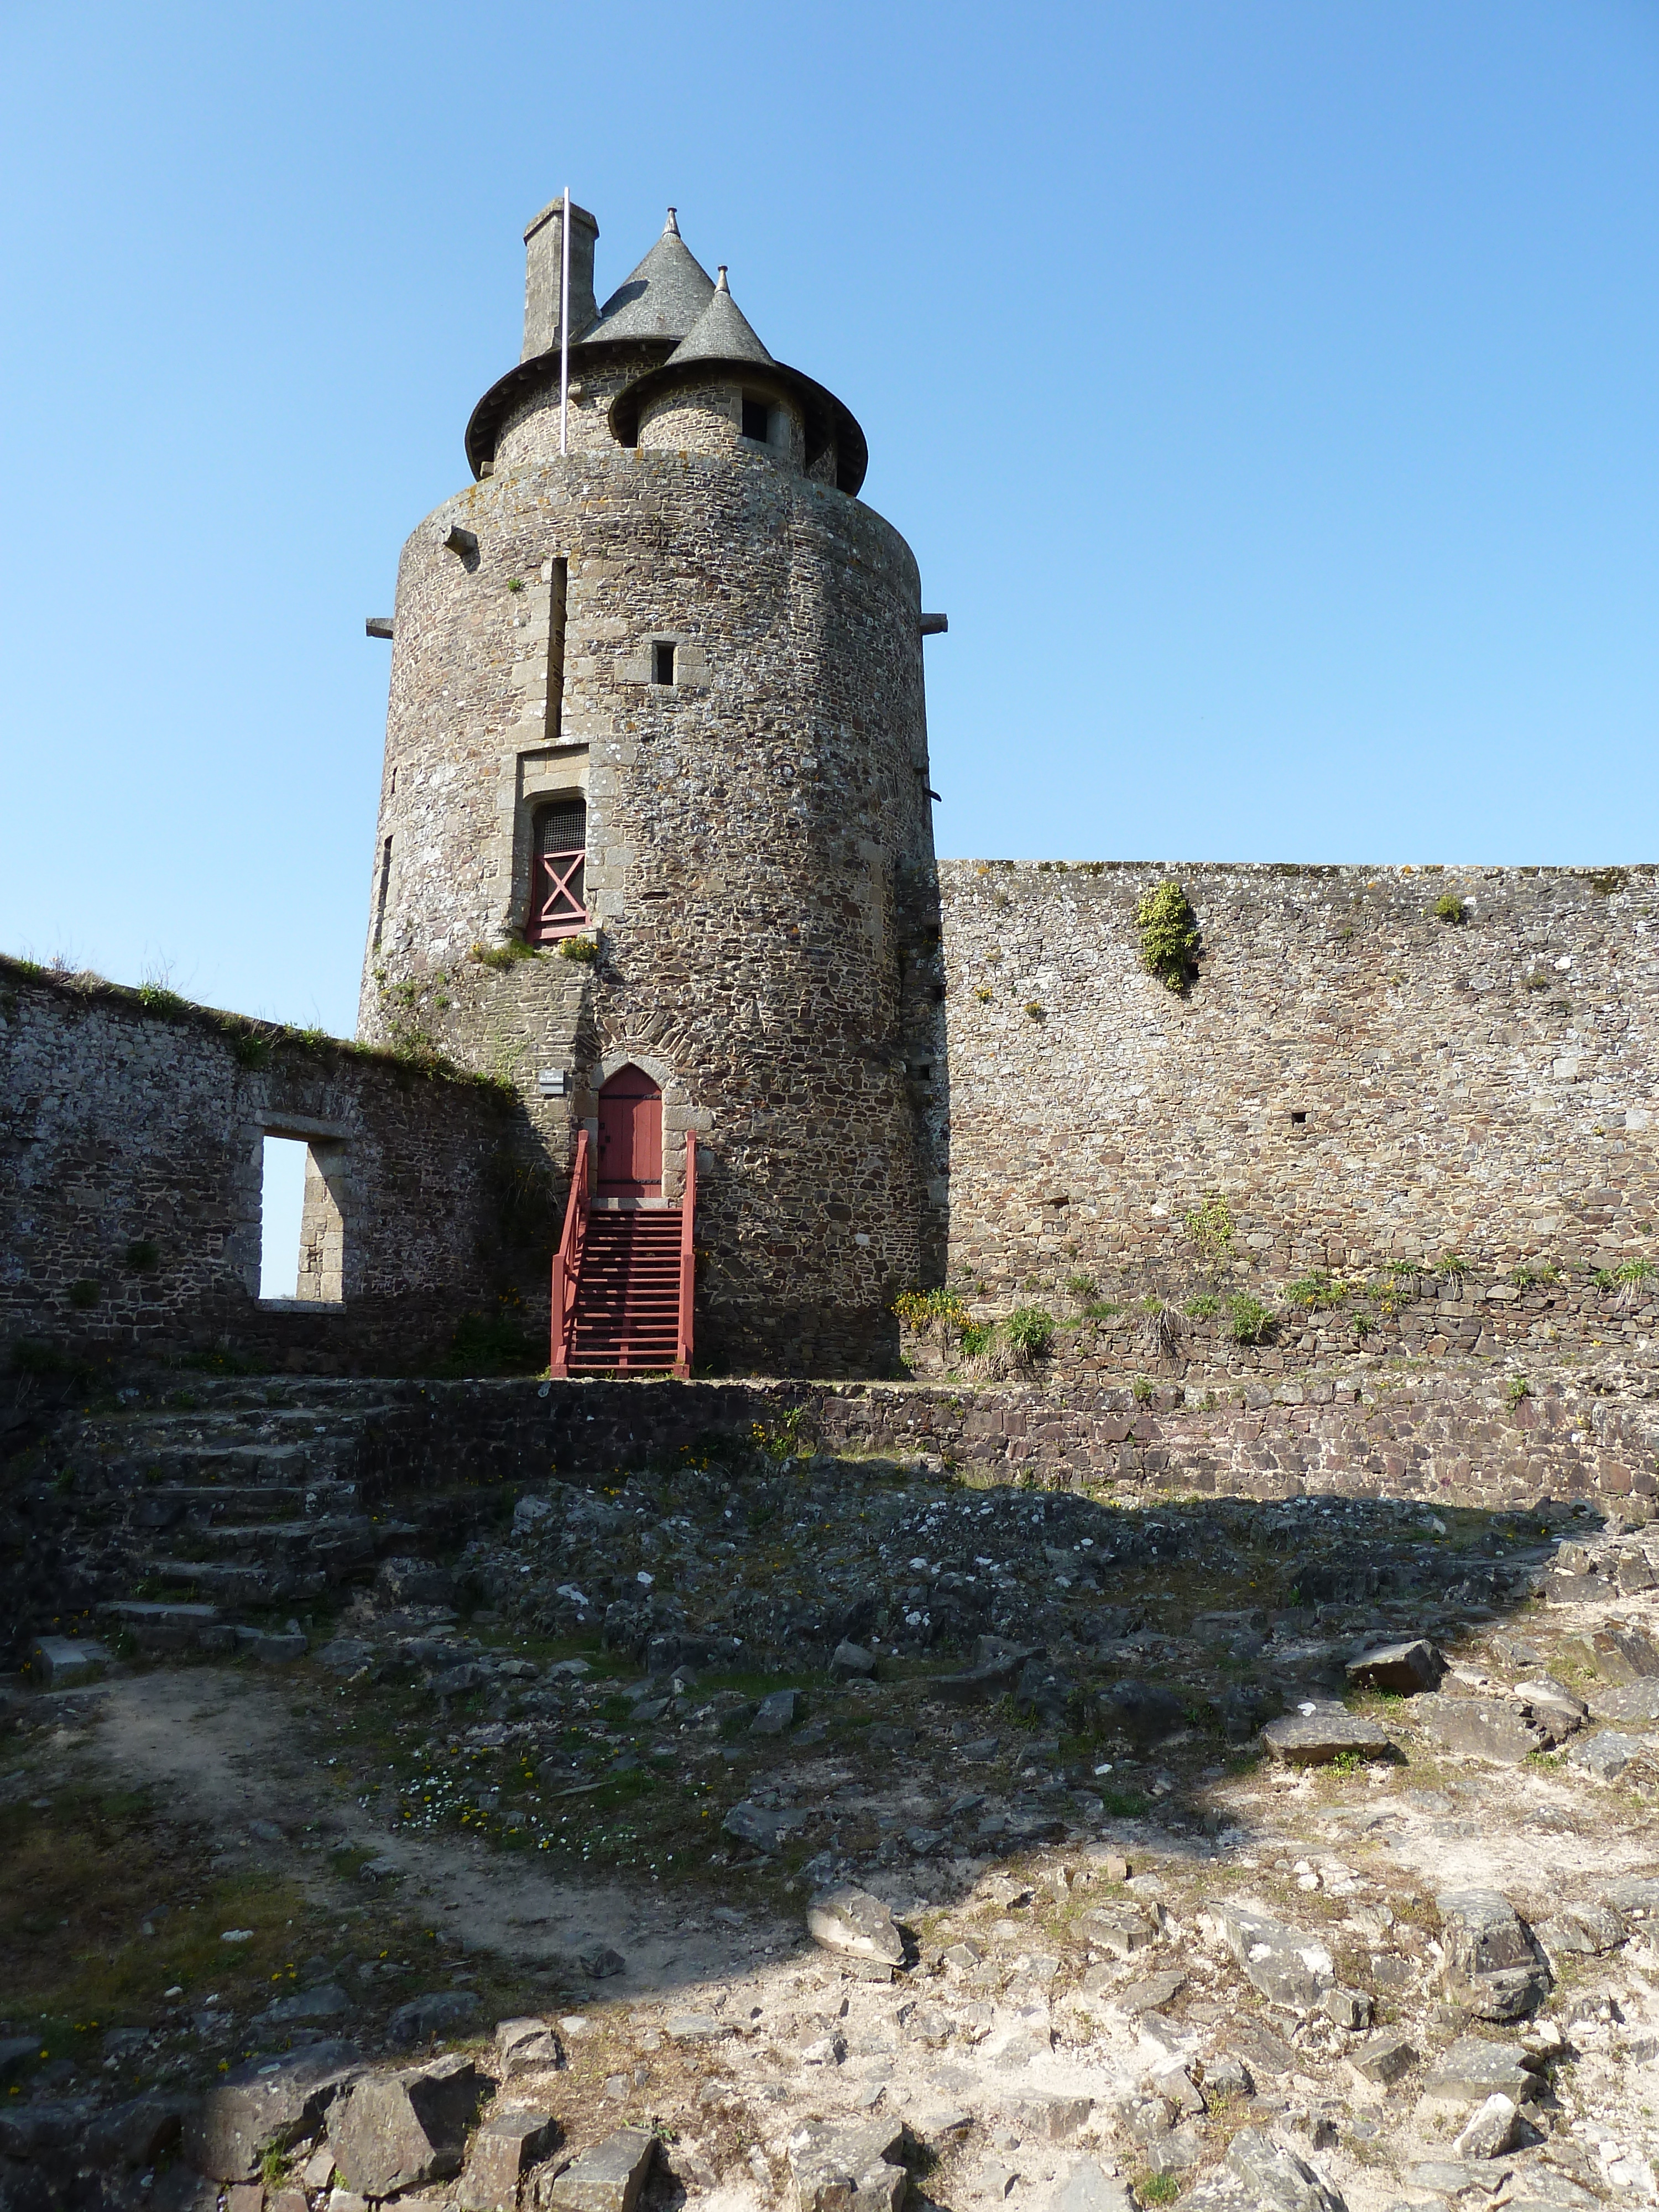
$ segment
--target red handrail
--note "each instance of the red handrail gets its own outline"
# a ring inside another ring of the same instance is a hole
[[[589,1134],[585,1127],[579,1131],[562,1236],[552,1265],[550,1374],[556,1378],[567,1378],[574,1322],[578,1286],[589,1210]]]
[[[675,1374],[682,1379],[690,1379],[692,1361],[695,1273],[695,1250],[694,1234],[696,1179],[696,1141],[695,1134],[688,1132],[684,1192],[682,1204],[678,1328]]]

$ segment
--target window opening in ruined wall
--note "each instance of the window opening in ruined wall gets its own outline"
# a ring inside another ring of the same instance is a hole
[[[337,1304],[343,1302],[344,1218],[344,1146],[337,1142],[266,1134],[263,1145],[260,1225],[261,1243],[260,1299],[309,1303]]]
[[[675,680],[675,663],[676,647],[672,642],[659,641],[654,643],[653,649],[653,681],[658,684],[672,685]]]
[[[589,917],[585,901],[586,804],[579,797],[567,797],[537,807],[533,817],[533,846],[530,904],[525,933],[527,943],[545,944],[579,932],[588,927]]]
[[[765,399],[744,393],[741,401],[741,434],[745,438],[763,443],[769,442],[771,408]]]

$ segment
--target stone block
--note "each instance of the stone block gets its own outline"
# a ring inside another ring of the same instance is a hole
[[[200,2107],[185,2119],[183,2130],[185,2154],[198,2172],[225,2182],[251,2179],[267,2144],[284,2145],[315,2131],[362,2070],[358,2053],[349,2043],[326,2041],[275,2057],[256,2057],[234,2069],[206,2094]]]
[[[790,2212],[901,2212],[908,2177],[901,2160],[904,2141],[902,2124],[889,2121],[859,2123],[809,2122],[788,2138],[787,2154],[790,2180],[787,2200]]]
[[[902,1966],[906,1955],[903,1938],[889,1908],[869,1893],[846,1886],[813,1899],[807,1908],[806,1923],[808,1933],[819,1946],[843,1956],[878,1961],[890,1966]]]
[[[383,2197],[452,2177],[461,2170],[465,2133],[488,2087],[470,2058],[458,2056],[425,2066],[362,2078],[329,2117],[329,2137],[338,2172],[347,2185],[369,2197]]]
[[[627,2129],[617,2132],[571,2161],[543,2194],[550,2212],[632,2212],[651,2170],[656,2146],[654,2137],[646,2130]]]
[[[107,1647],[93,1638],[47,1637],[39,1639],[31,1650],[30,1672],[40,1687],[57,1689],[92,1680],[113,1657]]]
[[[1566,1753],[1568,1760],[1601,1781],[1610,1782],[1618,1778],[1650,1748],[1639,1738],[1609,1729],[1580,1739]]]
[[[1417,2063],[1419,2055],[1408,2034],[1391,2030],[1370,2038],[1367,2042],[1349,2051],[1346,2063],[1364,2082],[1376,2087],[1389,2088],[1406,2075]]]
[[[1434,2063],[1424,2085],[1424,2097],[1437,2105],[1466,2108],[1478,2104],[1498,2090],[1519,2103],[1534,2094],[1538,2084],[1530,2069],[1533,2063],[1521,2044],[1465,2036],[1455,2043]]]
[[[1048,2212],[1134,2212],[1134,2202],[1127,2181],[1107,2174],[1097,2159],[1085,2158],[1075,2160],[1054,2186],[1048,2199]]]
[[[1285,1926],[1249,1902],[1228,1902],[1217,1908],[1215,1917],[1225,1943],[1255,1988],[1271,2002],[1304,2012],[1312,2010],[1335,1982],[1334,1965],[1325,1946],[1305,1932]]]
[[[1453,1698],[1437,1692],[1418,1699],[1413,1714],[1432,1740],[1454,1752],[1496,1764],[1517,1765],[1534,1753],[1550,1748],[1551,1732],[1519,1705],[1510,1701],[1476,1697]]]
[[[523,2179],[529,2170],[555,2148],[559,2132],[551,2116],[544,2112],[509,2112],[493,2115],[472,2135],[456,2201],[462,2212],[516,2212]]]
[[[1445,1670],[1444,1658],[1430,1641],[1421,1638],[1376,1646],[1362,1653],[1346,1663],[1346,1676],[1354,1686],[1407,1695],[1436,1689]]]
[[[1435,1901],[1442,1919],[1444,1954],[1441,1979],[1449,2002],[1477,2017],[1500,2022],[1525,2016],[1537,2008],[1552,1986],[1552,1976],[1531,1929],[1500,1893],[1483,1889],[1441,1893]]]
[[[523,2074],[561,2069],[565,2064],[565,2054],[556,2032],[550,2022],[538,2017],[524,2017],[498,2022],[495,2032],[498,2077],[504,2081]]]
[[[795,1724],[800,1716],[801,1702],[799,1693],[792,1689],[782,1689],[769,1693],[762,1699],[750,1725],[749,1733],[760,1735],[781,1735]]]
[[[1516,2135],[1517,2109],[1511,2099],[1502,2092],[1493,2092],[1474,2111],[1451,2146],[1455,2156],[1459,2159],[1492,2159],[1501,2155],[1510,2148]]]
[[[1387,1732],[1372,1719],[1349,1712],[1339,1705],[1316,1705],[1310,1713],[1295,1710],[1268,1723],[1261,1731],[1261,1742],[1284,1764],[1297,1767],[1326,1765],[1344,1755],[1371,1760],[1389,1758],[1394,1748]]]

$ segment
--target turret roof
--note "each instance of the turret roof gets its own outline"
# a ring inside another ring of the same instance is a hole
[[[662,235],[619,288],[605,301],[597,321],[579,335],[581,344],[617,339],[684,339],[706,307],[715,291],[713,281],[681,240],[674,209],[670,207]]]
[[[726,265],[720,264],[714,291],[685,337],[669,357],[670,367],[699,360],[753,362],[770,366],[774,360],[738,307],[730,294]]]

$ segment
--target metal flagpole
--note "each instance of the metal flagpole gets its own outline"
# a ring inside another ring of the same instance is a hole
[[[560,455],[568,453],[568,404],[570,239],[571,201],[568,185],[564,193],[562,231],[561,301],[560,318],[561,362]]]

